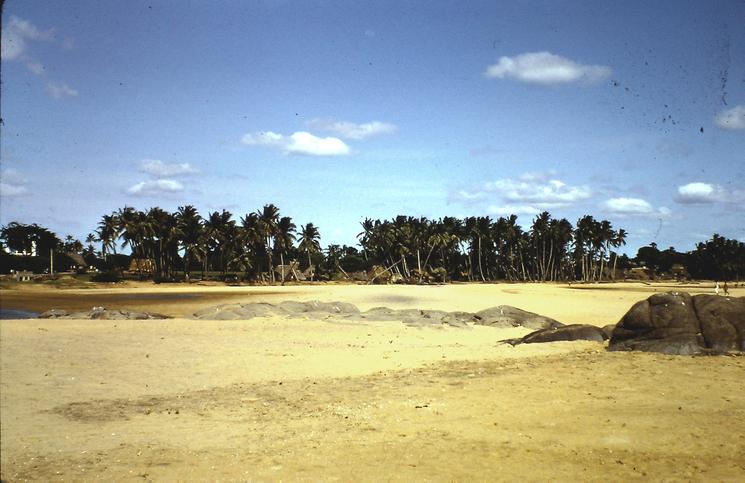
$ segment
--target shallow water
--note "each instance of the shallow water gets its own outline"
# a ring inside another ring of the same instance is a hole
[[[39,313],[30,311],[10,309],[4,309],[0,308],[0,320],[11,319],[28,319],[37,318],[39,315]]]

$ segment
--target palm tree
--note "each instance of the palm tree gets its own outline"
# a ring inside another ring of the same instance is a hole
[[[279,218],[279,210],[274,204],[266,204],[262,210],[257,211],[262,235],[266,241],[265,246],[268,263],[269,276],[272,283],[275,282],[272,258],[272,241],[276,235],[277,225]]]
[[[300,249],[306,252],[308,260],[308,266],[311,271],[311,281],[314,279],[314,272],[312,269],[311,253],[318,253],[320,250],[320,235],[318,230],[313,223],[309,223],[301,227],[301,232],[298,245]]]
[[[276,225],[275,240],[275,249],[280,253],[281,273],[282,284],[284,285],[285,280],[284,265],[284,255],[292,245],[296,238],[294,234],[296,230],[296,226],[290,217],[281,217]]]
[[[98,227],[95,233],[98,241],[102,242],[102,250],[101,248],[102,257],[105,262],[108,249],[112,249],[114,254],[116,254],[116,241],[119,233],[118,229],[119,223],[116,215],[112,213],[111,215],[104,215],[98,225]]]
[[[191,205],[179,206],[176,215],[177,224],[181,234],[180,244],[184,252],[184,275],[187,282],[190,278],[190,264],[193,259],[199,260],[200,254],[200,247],[204,230],[203,221],[201,217],[194,206]]]
[[[621,228],[615,232],[613,237],[612,244],[616,249],[621,246],[626,245],[626,241],[627,233],[623,228]],[[616,269],[616,265],[618,257],[618,253],[615,253],[613,265],[613,280],[615,280]]]

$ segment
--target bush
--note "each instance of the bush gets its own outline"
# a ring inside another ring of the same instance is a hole
[[[98,273],[90,278],[94,282],[98,282],[113,283],[120,282],[122,279],[121,273],[117,271],[113,270],[108,270],[110,271],[106,271]]]

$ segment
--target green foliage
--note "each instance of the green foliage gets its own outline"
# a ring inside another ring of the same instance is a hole
[[[96,274],[91,277],[91,281],[95,282],[114,283],[122,281],[122,276],[120,271],[114,270],[107,270]]]

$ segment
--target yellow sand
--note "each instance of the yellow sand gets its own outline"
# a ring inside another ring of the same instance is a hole
[[[2,479],[131,480],[281,480],[443,480],[708,479],[737,480],[745,476],[745,357],[694,358],[606,352],[601,344],[584,342],[507,346],[496,341],[528,333],[525,329],[408,328],[398,323],[341,323],[273,318],[244,321],[197,321],[182,318],[152,321],[33,320],[0,322],[0,439]],[[571,323],[614,323],[633,303],[657,291],[686,288],[693,292],[712,291],[710,286],[672,286],[629,284],[574,287],[531,284],[456,285],[423,287],[329,285],[247,288],[187,286],[160,287],[136,284],[127,293],[213,292],[226,301],[338,300],[354,303],[363,310],[376,306],[474,311],[505,303]],[[131,306],[184,316],[198,308],[200,299],[134,300]],[[92,290],[64,291],[66,297],[85,298]],[[19,293],[1,291],[4,307]]]

